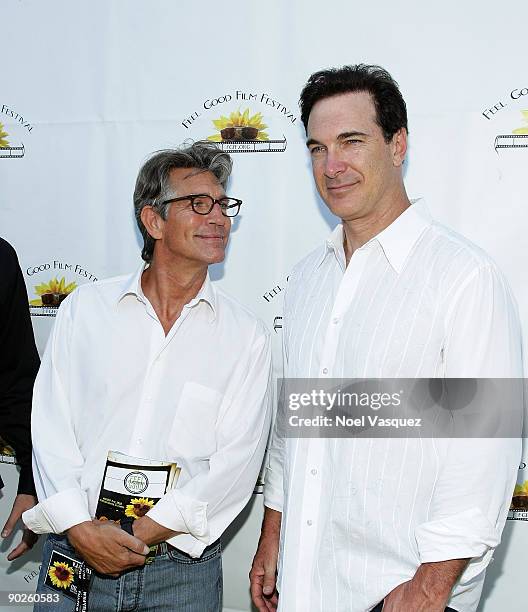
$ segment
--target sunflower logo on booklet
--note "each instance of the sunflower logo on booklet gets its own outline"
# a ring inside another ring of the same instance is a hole
[[[52,567],[49,568],[48,575],[53,585],[62,589],[70,587],[74,579],[75,572],[74,568],[65,562],[55,561]]]
[[[28,287],[30,312],[32,316],[56,316],[58,309],[63,301],[78,285],[88,281],[96,282],[97,277],[78,264],[72,264],[61,261],[55,260],[54,261],[27,267],[25,271]],[[67,274],[57,274],[58,270]]]
[[[186,130],[196,131],[196,138],[217,142],[222,150],[231,153],[283,153],[287,147],[287,140],[284,134],[285,126],[297,123],[297,117],[288,107],[265,92],[255,92],[244,90],[235,91],[204,100],[200,108],[192,112],[180,122]],[[210,134],[211,126],[216,130],[215,134]]]
[[[47,570],[46,574],[45,585],[54,591],[66,596],[76,601],[82,581],[81,574],[82,570],[82,566],[81,562],[65,554],[60,553],[56,550],[53,550]]]
[[[135,519],[143,517],[154,505],[154,500],[147,498],[132,498],[129,504],[126,505],[125,512],[125,516]]]

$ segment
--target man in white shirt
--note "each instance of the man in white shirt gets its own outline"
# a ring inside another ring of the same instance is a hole
[[[62,303],[38,375],[33,396],[34,470],[39,504],[24,514],[25,524],[37,533],[64,534],[48,536],[37,592],[50,595],[46,581],[51,550],[80,559],[95,570],[89,592],[89,610],[176,610],[184,612],[220,611],[222,590],[220,536],[249,500],[260,469],[269,430],[269,384],[271,365],[269,333],[255,316],[209,281],[208,265],[223,261],[233,218],[240,210],[241,200],[225,196],[225,187],[231,171],[231,158],[212,143],[197,142],[186,148],[157,152],[140,169],[134,194],[135,215],[144,240],[143,263],[134,274],[81,286]],[[153,508],[132,523],[93,522],[107,454],[110,450],[141,458],[178,462],[182,469],[176,488],[167,492]],[[69,577],[50,568],[55,574],[54,585],[65,593]],[[145,566],[146,545],[160,544],[154,562]],[[73,610],[77,603],[65,595],[53,610]]]
[[[330,210],[342,221],[327,241],[293,268],[286,291],[283,324],[285,378],[486,378],[522,378],[520,329],[516,309],[507,283],[490,258],[467,240],[431,219],[423,201],[410,204],[403,182],[402,170],[407,148],[407,119],[405,103],[391,75],[377,66],[356,65],[314,73],[301,93],[301,107],[316,187]],[[281,436],[276,427],[267,462],[264,518],[259,546],[250,575],[253,600],[260,611],[361,612],[440,612],[444,609],[469,612],[477,609],[486,568],[503,530],[520,457],[520,439],[484,438],[296,438]]]

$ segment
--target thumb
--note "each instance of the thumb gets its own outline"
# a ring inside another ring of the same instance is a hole
[[[266,595],[272,595],[275,589],[276,581],[275,571],[270,568],[265,568],[264,578],[263,583],[263,593]]]
[[[123,543],[124,546],[133,552],[142,555],[147,555],[150,549],[144,542],[136,537],[129,534],[123,532],[123,535],[127,536],[125,541]]]

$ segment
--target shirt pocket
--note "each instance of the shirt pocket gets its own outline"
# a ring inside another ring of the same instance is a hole
[[[190,459],[208,459],[216,450],[216,430],[217,420],[224,397],[221,393],[209,387],[193,382],[186,382],[183,388],[176,409],[176,413],[170,431],[168,444],[171,451],[175,456]]]

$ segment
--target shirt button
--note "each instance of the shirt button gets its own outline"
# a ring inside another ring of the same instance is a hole
[[[328,368],[323,368],[322,371],[322,373],[326,375],[328,372]]]
[[[140,446],[143,442],[142,438],[138,438],[137,440],[137,444],[140,444]]]
[[[333,324],[338,324],[340,320],[340,318],[338,317],[334,317],[332,321]]]
[[[307,525],[310,526],[313,524],[312,520],[307,520]]]
[[[317,468],[316,470],[315,468],[311,470],[311,474],[314,475],[318,474],[317,473]]]

